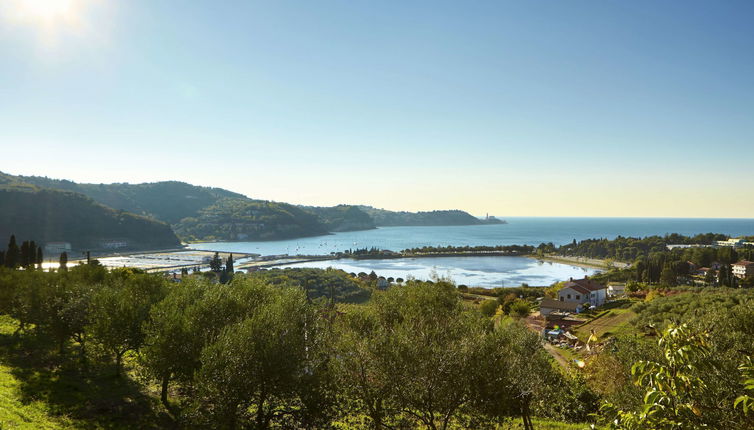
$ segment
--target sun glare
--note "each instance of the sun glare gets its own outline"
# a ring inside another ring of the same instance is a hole
[[[75,0],[22,0],[17,2],[19,8],[18,12],[21,17],[32,18],[37,18],[46,21],[60,19],[67,19],[73,13]]]
[[[81,29],[86,7],[93,0],[3,0],[0,13],[12,22],[25,26],[34,27],[49,36],[70,30],[76,31]]]

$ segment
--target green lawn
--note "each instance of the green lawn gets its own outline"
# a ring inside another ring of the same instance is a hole
[[[4,354],[8,352],[4,342],[1,350],[3,355],[0,359],[0,429],[62,429],[75,428],[72,422],[65,417],[55,418],[51,416],[46,403],[39,400],[22,401],[23,382],[14,375],[13,368],[7,365]],[[17,326],[10,318],[0,316],[0,333],[3,337],[11,335]]]
[[[138,428],[143,429],[174,428],[175,424],[170,416],[164,412],[157,398],[151,393],[145,393],[130,373],[120,378],[115,377],[111,366],[90,367],[84,370],[76,358],[76,347],[69,345],[67,358],[62,358],[42,347],[42,341],[30,334],[17,337],[12,336],[17,324],[12,319],[0,316],[0,429],[123,429]]]
[[[71,429],[76,428],[72,421],[63,416],[55,418],[51,416],[46,403],[39,401],[22,402],[20,393],[22,382],[13,376],[11,367],[0,364],[0,429]]]

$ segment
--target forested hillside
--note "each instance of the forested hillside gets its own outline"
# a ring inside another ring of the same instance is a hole
[[[293,205],[282,203],[241,199],[222,199],[215,204],[200,211],[198,216],[186,218],[174,226],[176,233],[187,240],[269,240],[284,239],[325,234],[329,233],[326,226],[313,214]]]
[[[149,216],[168,223],[174,224],[187,217],[196,216],[200,210],[216,203],[221,198],[246,198],[243,195],[219,188],[202,187],[176,181],[135,184],[122,183],[104,184],[81,184],[66,180],[60,180],[31,176],[17,176],[19,181],[30,183],[43,187],[59,189],[81,193],[90,197],[96,201],[117,210],[123,210],[142,215]]]
[[[102,247],[103,241],[116,240],[127,243],[125,249],[166,248],[177,246],[180,242],[167,224],[140,216],[106,207],[81,194],[57,190],[40,188],[27,184],[12,184],[7,182],[0,186],[0,238],[6,238],[13,234],[34,240],[38,243],[61,241],[70,242],[75,249],[96,249]]]
[[[88,184],[36,176],[12,176],[0,172],[0,184],[30,184],[37,187],[65,191],[71,196],[78,193],[112,209],[124,211],[168,223],[182,240],[266,240],[285,239],[318,235],[334,232],[374,229],[378,226],[431,226],[497,224],[505,222],[492,217],[482,220],[460,210],[449,210],[425,212],[395,212],[366,206],[340,205],[329,207],[300,206],[277,202],[256,200],[224,189],[198,186],[176,181],[135,184],[122,183],[104,184]]]
[[[504,223],[504,221],[491,217],[485,220],[477,218],[464,211],[458,210],[440,210],[424,212],[409,212],[403,211],[397,212],[380,209],[368,206],[359,206],[359,208],[371,216],[377,226],[438,226],[461,225],[498,224]]]
[[[317,215],[325,225],[328,231],[332,232],[347,231],[366,230],[376,228],[374,220],[365,212],[356,206],[350,205],[339,205],[332,207],[316,207],[304,206],[302,208]]]

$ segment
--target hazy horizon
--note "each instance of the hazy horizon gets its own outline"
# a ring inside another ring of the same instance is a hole
[[[324,1],[311,6],[289,1],[204,3],[100,0],[6,0],[0,4],[0,171],[92,183],[178,181],[223,188],[255,198],[307,205],[363,204],[393,210],[461,209],[478,216],[717,218],[754,218],[754,199],[748,189],[754,157],[754,29],[750,24],[754,3],[743,1],[716,3],[697,1],[671,3],[578,1],[543,5],[493,2],[368,2]]]
[[[460,210],[468,212],[472,215],[481,218],[488,216],[496,217],[502,220],[508,219],[525,218],[590,218],[601,219],[601,218],[630,219],[733,219],[752,220],[754,217],[675,217],[671,216],[667,217],[657,216],[607,216],[557,215],[514,215],[498,214],[489,212],[483,213],[475,213],[464,208],[460,207],[438,207],[427,210]],[[390,208],[377,206],[368,202],[340,202],[329,206],[342,205],[370,206],[380,209],[384,209],[394,211],[400,211],[415,212],[417,211],[398,207],[394,207]],[[304,206],[320,206],[306,203],[291,201],[285,201],[273,199],[264,199],[267,200],[288,203]],[[12,172],[1,172],[15,176],[38,176],[45,177],[45,175],[29,175]],[[136,182],[122,181],[116,183],[126,183],[135,185],[153,183],[155,182]],[[225,188],[228,191],[234,192],[242,194],[251,199],[257,199],[252,195],[247,195],[236,190]],[[65,178],[51,177],[47,176],[47,178],[55,180],[70,180],[70,178]],[[90,184],[112,184],[115,182],[91,182]],[[198,186],[205,186],[202,184],[186,182],[191,185]],[[73,182],[82,183],[77,181]]]

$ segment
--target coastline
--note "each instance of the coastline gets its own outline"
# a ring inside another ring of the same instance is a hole
[[[547,262],[554,262],[564,264],[569,264],[574,266],[594,269],[607,270],[611,268],[625,268],[630,267],[629,263],[584,257],[555,256],[553,255],[542,256],[532,255],[527,255],[526,257],[540,261]]]

